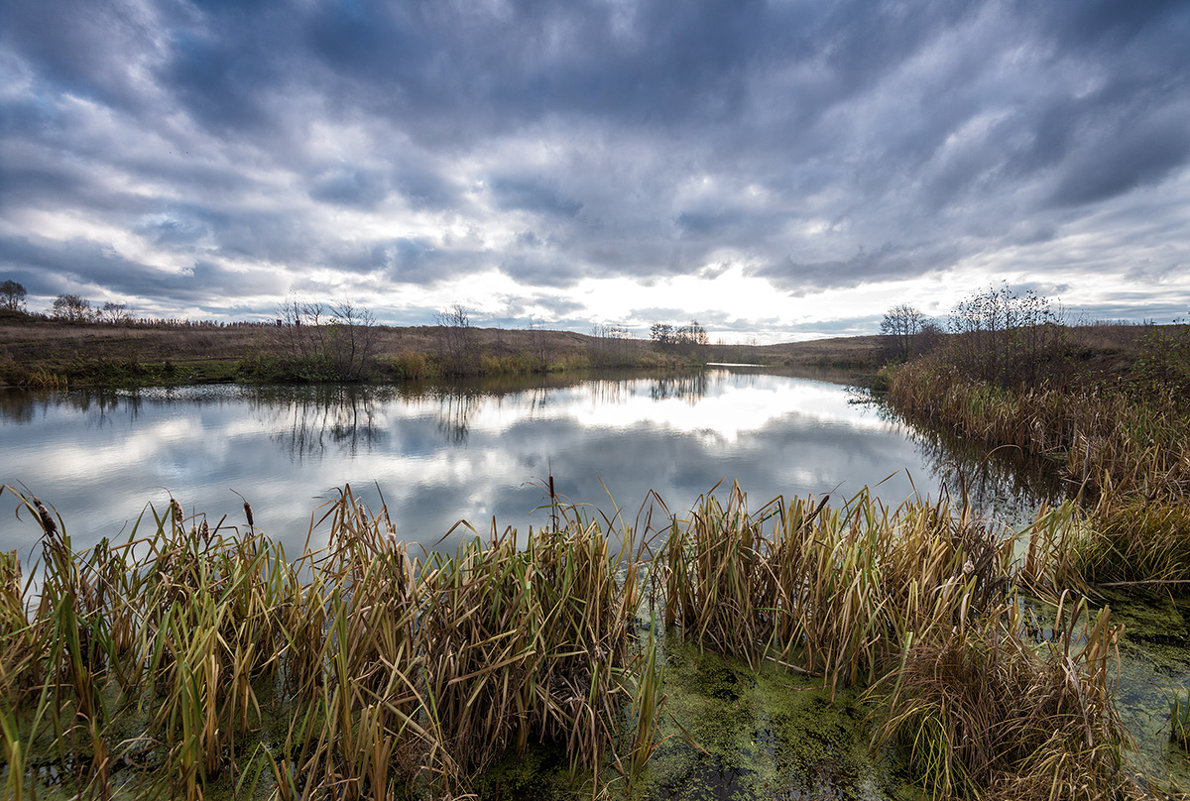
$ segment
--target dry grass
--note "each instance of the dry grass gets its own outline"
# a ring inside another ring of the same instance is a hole
[[[885,710],[878,724],[878,741],[903,743],[929,791],[937,798],[1112,799],[1135,792],[1122,769],[1126,736],[1115,707],[1111,663],[1120,629],[1111,627],[1106,610],[1081,630],[1073,622],[1087,619],[1085,604],[1058,620],[1056,640],[1038,643],[1021,621],[1012,539],[977,523],[967,507],[911,502],[890,510],[863,493],[836,509],[806,500],[771,503],[754,516],[747,513],[745,496],[736,487],[725,507],[711,497],[698,506],[689,525],[672,524],[658,558],[667,622],[705,647],[755,660],[768,658],[799,672],[820,676],[826,685],[864,684]]]
[[[199,799],[214,787],[270,785],[278,798],[390,798],[417,789],[446,797],[467,792],[470,777],[505,751],[546,739],[564,744],[575,770],[596,774],[612,763],[628,775],[642,766],[654,744],[659,682],[653,642],[634,638],[639,584],[631,545],[570,515],[559,530],[533,532],[520,544],[513,531],[468,545],[455,555],[420,561],[392,539],[386,510],[373,514],[356,502],[348,487],[322,517],[331,534],[327,548],[289,560],[280,546],[256,531],[212,530],[204,519],[183,519],[180,504],[141,522],[126,542],[79,552],[33,498],[21,499],[43,525],[41,594],[31,597],[12,559],[3,561],[0,631],[4,691],[0,707],[10,798],[37,789],[26,755],[33,753],[68,772],[67,782],[88,796],[107,797],[118,779],[153,797]]]
[[[746,499],[737,486],[725,507],[714,498],[705,499],[687,526],[673,525],[659,557],[665,569],[666,623],[675,624],[687,635],[722,652],[756,659],[770,655],[805,672],[826,677],[832,686],[871,682],[911,632],[923,637],[978,612],[1005,590],[1012,545],[976,524],[965,509],[953,514],[945,502],[935,505],[914,501],[892,511],[863,492],[838,509],[808,500],[770,503],[754,517],[746,511]]]
[[[880,738],[909,744],[912,759],[936,799],[956,796],[992,799],[1080,799],[1091,800],[1141,796],[1123,773],[1122,752],[1128,738],[1114,704],[1114,664],[1120,627],[1112,627],[1107,609],[1091,618],[1081,602],[1066,616],[1059,607],[1055,638],[1038,649],[1021,640],[1020,604],[1006,604],[966,626],[957,627],[940,638],[907,642],[900,666],[876,687],[885,704],[885,718],[880,726]]]
[[[938,363],[922,360],[897,370],[888,395],[893,406],[910,418],[946,428],[990,448],[1011,445],[1054,466],[1073,489],[1086,514],[1069,505],[1057,510],[1044,510],[1038,533],[1037,569],[1064,587],[1127,582],[1179,584],[1190,580],[1190,419],[1176,398],[1156,395],[1144,399],[1094,388],[1008,390],[950,374]]]
[[[1041,387],[1018,392],[949,374],[944,365],[922,360],[899,368],[890,384],[889,399],[894,407],[911,418],[944,427],[994,448],[1008,444],[1055,463],[1069,481],[1095,494],[1181,500],[1190,494],[1190,421],[1171,399],[1158,397],[1140,403],[1118,392],[1087,389],[1067,391]]]
[[[774,501],[753,514],[737,486],[723,503],[711,496],[643,542],[625,529],[612,536],[573,510],[555,505],[550,526],[521,539],[511,530],[463,545],[453,556],[416,557],[395,540],[386,509],[372,514],[346,489],[322,511],[327,547],[292,558],[256,529],[215,529],[173,501],[161,516],[150,510],[126,541],[75,553],[59,522],[34,498],[20,500],[43,528],[40,595],[31,595],[13,558],[0,561],[1,732],[11,798],[37,789],[29,754],[68,772],[68,786],[96,798],[124,784],[149,797],[202,799],[217,787],[282,799],[465,796],[474,777],[501,756],[546,740],[563,746],[573,770],[607,792],[609,775],[630,785],[658,744],[663,699],[656,639],[639,635],[638,611],[659,606],[670,633],[706,647],[821,677],[825,686],[867,685],[886,710],[881,737],[906,741],[926,785],[936,794],[1035,798],[1107,798],[1124,785],[1120,756],[1124,737],[1113,704],[1107,661],[1118,634],[1103,614],[1081,634],[1068,621],[1052,643],[1036,643],[1019,620],[1012,541],[976,521],[967,507],[914,501],[891,510],[863,493],[836,508],[813,500]],[[1054,562],[1034,558],[1031,580],[1055,586]]]
[[[40,389],[89,384],[267,379],[291,353],[290,328],[265,325],[148,325],[74,324],[24,315],[0,319],[0,382]],[[879,347],[878,337],[852,337],[773,346],[707,345],[698,350],[665,349],[646,339],[610,340],[568,331],[474,328],[468,329],[476,352],[469,374],[510,375],[591,368],[631,367],[657,369],[710,361],[755,362],[804,368],[831,367],[871,371],[876,364]],[[441,326],[379,327],[370,330],[370,376],[386,379],[431,379],[447,371],[442,362],[450,335]],[[171,363],[173,372],[161,369]]]

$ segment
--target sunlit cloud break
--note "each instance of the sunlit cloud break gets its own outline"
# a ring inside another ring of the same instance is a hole
[[[424,324],[456,301],[476,309],[478,323],[584,329],[612,319],[643,335],[651,322],[696,320],[727,341],[873,332],[883,310],[903,301],[940,314],[968,292],[999,283],[1036,289],[1093,318],[1158,319],[1190,312],[1190,4],[1182,2],[802,2],[402,2],[191,3],[171,0],[60,1],[3,0],[0,18],[0,278],[22,282],[35,309],[62,293],[124,303],[140,314],[231,319],[270,319],[286,296],[353,300],[392,324]]]

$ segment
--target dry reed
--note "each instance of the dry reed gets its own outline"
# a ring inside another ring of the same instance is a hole
[[[42,526],[41,588],[35,602],[13,556],[0,560],[0,721],[10,797],[37,791],[28,753],[69,771],[69,784],[85,796],[108,797],[118,783],[153,797],[200,799],[219,785],[248,793],[270,785],[277,798],[393,798],[415,791],[445,796],[467,793],[471,777],[503,753],[546,739],[564,744],[574,769],[599,774],[609,763],[628,775],[640,769],[655,744],[659,706],[655,641],[635,639],[640,582],[631,541],[613,537],[569,514],[557,530],[530,531],[522,544],[513,531],[462,547],[456,555],[418,559],[393,540],[386,510],[372,515],[347,488],[325,510],[329,544],[293,560],[254,527],[238,532],[183,518],[180,504],[171,499],[166,514],[140,520],[125,542],[76,552],[48,511],[32,499],[22,499]]]
[[[1118,635],[1104,613],[1079,637],[1070,623],[1052,644],[1035,644],[1017,618],[1012,540],[976,520],[967,506],[911,501],[891,509],[863,492],[835,509],[823,500],[776,500],[752,514],[738,486],[724,502],[707,496],[684,523],[674,519],[647,546],[625,528],[613,535],[554,500],[550,526],[519,539],[513,529],[467,543],[452,555],[414,556],[396,540],[385,508],[373,514],[346,487],[310,528],[329,531],[326,546],[292,559],[250,522],[247,531],[209,525],[172,500],[165,514],[143,516],[125,541],[76,552],[48,508],[19,495],[42,528],[41,591],[33,597],[13,557],[0,562],[0,729],[10,797],[37,789],[30,753],[69,771],[69,783],[79,794],[106,798],[118,784],[153,797],[200,799],[217,787],[282,799],[456,797],[470,792],[473,778],[500,757],[548,740],[565,748],[573,773],[589,775],[597,789],[618,772],[630,786],[658,744],[663,699],[656,637],[640,637],[637,614],[659,604],[669,632],[723,652],[819,676],[828,687],[868,685],[887,710],[881,737],[895,741],[908,730],[924,732],[908,742],[915,764],[934,793],[979,795],[981,785],[1002,797],[1106,798],[1123,784],[1120,757],[1123,738],[1112,700],[1107,657]],[[1070,544],[1058,518],[1041,519],[1025,576],[1039,585],[1058,586],[1061,564],[1049,556]],[[1043,797],[1042,777],[1056,790]]]
[[[1190,423],[1180,399],[1158,394],[1143,399],[1097,388],[1008,390],[950,373],[939,363],[925,359],[899,368],[892,380],[889,395],[892,406],[910,418],[942,426],[990,448],[1012,445],[1057,467],[1087,514],[1077,513],[1070,506],[1044,511],[1038,523],[1049,531],[1042,536],[1044,563],[1038,562],[1042,574],[1055,576],[1059,587],[1078,586],[1085,590],[1102,583],[1181,584],[1190,582]]]
[[[1020,619],[1013,538],[977,522],[967,506],[911,501],[891,510],[863,492],[835,510],[822,501],[773,502],[752,516],[737,486],[724,507],[715,498],[705,498],[686,527],[672,523],[657,562],[664,567],[663,596],[667,621],[704,646],[752,660],[771,659],[799,672],[820,676],[827,687],[861,683],[884,708],[877,740],[904,742],[925,784],[935,796],[1109,800],[1134,791],[1121,767],[1126,735],[1116,711],[1109,660],[1119,636],[1105,611],[1077,635],[1072,619],[1087,617],[1084,604],[1068,619],[1054,643],[1037,643]],[[1043,566],[1034,554],[1033,580],[1041,579]]]

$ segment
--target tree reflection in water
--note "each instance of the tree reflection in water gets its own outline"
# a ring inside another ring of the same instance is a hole
[[[272,438],[294,461],[300,463],[307,457],[321,457],[331,445],[351,457],[369,451],[384,441],[386,434],[377,423],[377,406],[393,398],[396,392],[391,388],[350,385],[321,385],[296,391],[292,388],[264,388],[253,394],[251,403],[263,422],[272,422],[274,431]]]
[[[665,377],[652,380],[650,388],[650,397],[654,400],[679,399],[693,405],[705,396],[707,388],[707,375],[705,371],[701,371],[695,374]]]
[[[940,489],[932,470],[956,487],[940,451],[907,440],[908,427],[878,419],[873,409],[849,405],[844,387],[818,380],[710,368],[702,374],[663,375],[634,372],[521,376],[446,385],[249,387],[233,385],[46,397],[25,393],[0,399],[0,418],[7,460],[4,481],[24,481],[58,505],[83,543],[117,530],[164,487],[182,496],[187,509],[222,510],[231,486],[251,498],[260,525],[273,532],[307,532],[309,510],[294,498],[319,497],[333,484],[344,482],[381,488],[403,536],[433,545],[459,517],[520,527],[537,523],[532,514],[543,498],[525,482],[556,475],[558,493],[601,510],[609,497],[625,508],[634,508],[653,490],[679,514],[717,483],[737,481],[757,498],[856,491],[866,484],[894,505],[914,491],[933,497]],[[24,530],[0,527],[0,544],[28,546]],[[994,493],[992,480],[969,482],[976,494]]]
[[[480,407],[482,398],[481,393],[473,391],[444,391],[438,394],[438,407],[437,428],[450,444],[458,446],[466,445],[471,426],[471,418]]]
[[[143,400],[139,391],[116,390],[112,389],[64,391],[33,391],[14,389],[2,389],[0,393],[0,417],[8,424],[29,424],[38,415],[53,407],[64,406],[87,415],[88,424],[95,427],[101,427],[112,422],[117,411],[122,420],[127,413],[129,420],[135,420],[141,409]]]
[[[1018,525],[1029,522],[1044,501],[1057,501],[1074,495],[1079,488],[1063,480],[1037,457],[1031,456],[1017,448],[1003,447],[990,452],[949,432],[906,425],[906,431],[940,487],[956,500],[966,497],[970,504],[984,516],[992,520],[1010,525]],[[904,422],[882,402],[879,406],[879,416],[890,421]]]

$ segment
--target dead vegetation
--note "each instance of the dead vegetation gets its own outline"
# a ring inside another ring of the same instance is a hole
[[[778,500],[753,513],[737,487],[723,503],[713,497],[642,539],[625,530],[614,532],[557,505],[550,526],[521,540],[511,531],[475,540],[452,555],[415,556],[394,540],[386,512],[363,509],[347,487],[322,513],[328,544],[292,559],[255,527],[217,528],[173,502],[163,515],[151,511],[126,541],[75,552],[59,521],[36,498],[19,498],[43,532],[41,564],[24,576],[12,556],[0,563],[0,716],[8,798],[32,797],[49,774],[73,792],[104,799],[116,790],[148,798],[202,798],[217,790],[276,799],[461,797],[493,759],[547,740],[563,747],[575,775],[587,775],[598,793],[627,791],[657,745],[663,708],[657,640],[637,618],[653,608],[670,635],[757,662],[764,659],[821,679],[826,687],[864,686],[883,713],[875,720],[881,741],[902,744],[934,796],[1046,799],[1116,799],[1134,792],[1121,766],[1125,736],[1114,707],[1110,663],[1118,635],[1106,612],[1091,618],[1080,605],[1040,641],[1022,621],[1011,542],[945,501],[886,508],[864,493],[836,507],[809,499]]]

